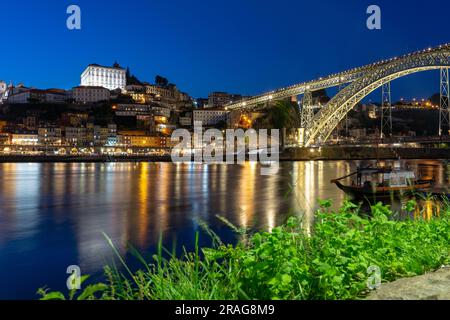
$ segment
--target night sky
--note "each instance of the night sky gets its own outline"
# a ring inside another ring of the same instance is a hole
[[[116,61],[127,67],[143,81],[153,81],[155,74],[161,74],[194,97],[207,96],[210,91],[225,91],[252,95],[398,55],[440,44],[450,42],[449,23],[450,2],[441,0],[380,1],[350,0],[346,1],[258,0],[201,0],[129,0],[125,1],[89,0],[24,0],[20,1],[2,1],[0,24],[1,33],[0,68],[0,79],[42,88],[59,87],[67,89],[79,84],[79,76],[88,63],[96,63],[110,65]],[[431,72],[396,81],[393,85],[393,97],[417,98],[426,97],[439,90],[438,72]],[[66,8],[71,4],[78,4],[82,11],[82,31],[71,31],[66,28]],[[373,31],[366,29],[366,8],[372,4],[380,5],[382,12],[382,31]]]

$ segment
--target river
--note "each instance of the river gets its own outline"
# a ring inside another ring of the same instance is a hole
[[[201,226],[204,222],[226,242],[235,242],[235,234],[216,217],[223,216],[237,226],[255,230],[268,230],[284,222],[289,215],[302,216],[306,228],[312,228],[318,199],[331,199],[336,204],[341,204],[345,197],[329,180],[349,174],[358,166],[374,162],[360,161],[313,161],[307,162],[283,162],[277,175],[261,176],[259,165],[252,163],[237,165],[176,164],[168,163],[10,163],[0,164],[0,299],[36,299],[36,289],[45,286],[58,290],[64,290],[67,277],[66,270],[69,265],[79,265],[83,274],[100,275],[104,265],[111,262],[114,255],[103,234],[107,234],[111,238],[119,252],[133,265],[135,260],[130,254],[129,245],[134,246],[148,258],[154,252],[161,234],[166,248],[186,246],[188,250],[192,250],[196,231],[201,232],[200,245],[209,245],[210,239],[202,230]],[[446,163],[436,160],[420,160],[403,163],[423,175],[435,177],[438,184],[447,184],[450,174],[450,168]]]

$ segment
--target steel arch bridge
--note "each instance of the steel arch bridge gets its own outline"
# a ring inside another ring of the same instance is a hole
[[[261,107],[267,107],[271,101],[285,99],[293,96],[304,95],[304,100],[311,100],[307,97],[312,91],[349,84],[344,88],[334,97],[316,114],[309,114],[303,124],[300,144],[304,146],[319,145],[326,142],[338,125],[353,108],[365,97],[375,90],[387,84],[394,80],[414,73],[437,69],[441,69],[441,116],[449,125],[449,76],[448,71],[450,67],[450,43],[437,47],[428,49],[383,61],[311,81],[270,92],[228,106],[228,110],[243,110]]]

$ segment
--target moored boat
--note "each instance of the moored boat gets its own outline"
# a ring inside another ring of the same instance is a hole
[[[359,169],[355,173],[330,181],[335,184],[348,195],[353,199],[360,200],[376,201],[385,199],[400,198],[406,195],[410,195],[420,190],[428,190],[433,184],[433,180],[424,180],[416,179],[414,171],[386,168],[366,168]],[[345,185],[340,181],[353,177],[351,185]]]

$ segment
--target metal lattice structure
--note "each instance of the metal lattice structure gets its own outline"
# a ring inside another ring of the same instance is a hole
[[[301,128],[307,128],[309,123],[311,123],[314,117],[313,101],[313,97],[311,92],[310,91],[306,91],[303,96],[302,100],[301,117]]]
[[[391,83],[389,82],[382,85],[382,94],[381,117],[381,139],[392,136],[392,128],[393,130],[392,121],[392,111],[391,88]]]
[[[443,133],[450,134],[450,115],[449,102],[450,98],[449,75],[449,68],[441,68],[440,73],[440,107],[439,130],[439,136],[445,135]]]
[[[345,118],[345,122],[343,123],[345,131],[345,136],[348,136],[349,134],[349,128],[348,113]],[[348,84],[349,83],[341,83],[339,86],[338,92],[342,91]],[[339,140],[339,134],[341,130],[342,122],[341,123],[337,128],[337,134]]]
[[[359,79],[355,81],[342,91],[335,96],[315,117],[308,132],[311,133],[306,138],[306,146],[325,143],[334,129],[350,110],[366,96],[383,85],[401,77],[420,72],[450,67],[450,46],[446,45],[433,49],[428,49],[420,52],[395,59],[387,64],[376,67]]]
[[[350,83],[358,79],[375,67],[387,64],[391,59],[361,67],[356,68],[339,73],[334,74],[314,80],[305,82],[288,87],[279,89],[256,96],[250,98],[245,100],[227,105],[228,110],[241,109],[249,109],[264,108],[268,100],[283,100],[295,96],[303,95],[307,91],[313,92],[319,90],[346,84]]]
[[[386,66],[393,62],[409,57],[419,55],[426,51],[447,50],[450,48],[450,44],[446,44],[433,49],[429,49],[406,55],[401,57],[397,57],[385,60],[375,63],[334,74],[314,80],[301,83],[269,92],[238,102],[230,104],[226,107],[230,110],[237,109],[253,109],[260,106],[263,107],[269,99],[270,97],[274,100],[281,100],[295,96],[303,95],[308,90],[312,92],[322,89],[326,89],[332,87],[336,87],[345,84],[351,83],[362,77],[376,68]]]
[[[301,144],[305,146],[319,145],[327,141],[334,130],[347,114],[351,110],[365,97],[373,91],[394,80],[414,73],[437,69],[446,70],[447,84],[446,91],[442,85],[441,110],[446,110],[441,115],[444,124],[450,118],[449,111],[448,69],[450,65],[450,43],[435,48],[431,48],[413,53],[379,62],[303,83],[273,91],[236,103],[227,106],[229,110],[252,109],[263,108],[267,106],[267,101],[274,100],[280,100],[303,94],[307,91],[311,92],[341,85],[347,83],[347,87],[341,91],[309,121],[304,123],[305,128],[304,140]]]

